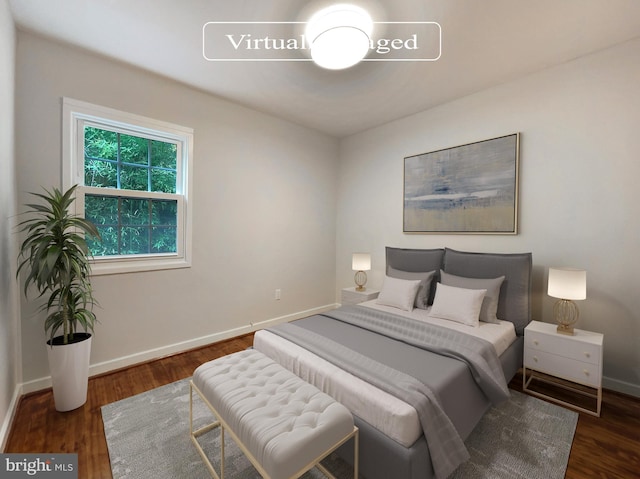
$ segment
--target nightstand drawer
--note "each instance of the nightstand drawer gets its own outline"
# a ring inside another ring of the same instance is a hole
[[[558,334],[553,335],[532,331],[526,331],[525,338],[527,349],[545,352],[571,359],[596,365],[600,364],[600,355],[601,347],[598,345],[574,340],[573,337],[564,337]]]
[[[599,365],[576,360],[539,350],[525,348],[524,362],[524,366],[531,369],[581,384],[599,388],[601,384],[601,370]]]

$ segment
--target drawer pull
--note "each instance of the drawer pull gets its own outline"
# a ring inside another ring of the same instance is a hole
[[[538,362],[538,357],[536,356],[534,356],[533,359],[535,362]]]
[[[584,371],[583,371],[586,376],[589,376],[589,371],[585,369]]]
[[[589,352],[586,352],[584,353],[586,358],[590,358],[590,356],[591,356]]]
[[[533,341],[534,345],[537,345],[535,346],[539,345],[539,342],[537,340],[535,340]]]

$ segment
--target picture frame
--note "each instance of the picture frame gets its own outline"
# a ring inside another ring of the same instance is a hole
[[[518,234],[518,201],[520,132],[508,135],[408,157],[404,158],[403,219],[403,233],[428,234]]]

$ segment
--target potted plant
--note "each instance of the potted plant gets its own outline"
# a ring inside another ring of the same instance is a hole
[[[93,223],[74,214],[71,209],[76,185],[63,193],[55,187],[52,191],[45,190],[45,194],[31,193],[45,201],[41,204],[28,204],[30,218],[19,223],[20,231],[27,233],[19,252],[17,274],[24,273],[24,295],[28,297],[29,288],[34,286],[38,296],[47,298],[40,311],[47,312],[44,327],[48,335],[47,347],[56,411],[70,411],[86,403],[91,337],[96,319],[93,309],[95,303],[90,278],[92,256],[88,248],[85,235],[100,239],[99,232]]]

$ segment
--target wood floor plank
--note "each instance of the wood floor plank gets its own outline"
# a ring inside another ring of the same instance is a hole
[[[195,368],[204,362],[250,347],[254,337],[250,334],[179,354],[126,368],[90,379],[87,403],[77,410],[64,413],[55,412],[51,390],[27,395],[20,400],[5,452],[63,453],[76,452],[79,458],[79,478],[108,479],[112,477],[100,409],[104,405],[191,376]],[[605,390],[601,418],[580,414],[565,479],[634,479],[639,477],[640,465],[640,399]],[[510,384],[511,388],[522,392],[522,377],[518,374]]]

